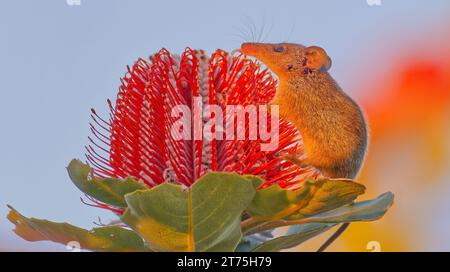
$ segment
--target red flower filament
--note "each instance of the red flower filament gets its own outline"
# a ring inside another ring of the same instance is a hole
[[[286,120],[280,119],[279,125],[278,148],[272,151],[262,151],[260,147],[261,140],[214,139],[208,140],[174,140],[170,133],[171,127],[176,120],[171,115],[171,110],[178,105],[185,105],[192,109],[195,97],[201,97],[203,104],[218,105],[223,108],[228,105],[268,105],[276,93],[276,81],[267,69],[263,69],[255,62],[242,55],[231,55],[219,49],[209,58],[203,52],[188,49],[180,56],[170,54],[167,50],[163,49],[148,60],[139,59],[128,71],[122,80],[115,106],[108,100],[111,116],[106,120],[92,110],[91,132],[94,137],[90,137],[91,144],[87,148],[86,158],[93,168],[95,177],[102,178],[106,177],[123,178],[130,176],[144,183],[150,187],[169,181],[189,186],[208,171],[222,171],[256,175],[260,176],[265,182],[262,187],[275,183],[283,187],[295,188],[306,178],[318,174],[310,169],[303,169],[282,158],[282,154],[304,152],[300,135],[296,128]],[[212,116],[203,116],[203,122],[207,122]],[[247,137],[249,125],[248,121],[245,125]]]

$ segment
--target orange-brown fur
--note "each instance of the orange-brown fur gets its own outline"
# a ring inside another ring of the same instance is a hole
[[[306,154],[307,158],[301,163],[311,165],[321,170],[324,175],[335,178],[354,178],[358,173],[364,159],[367,143],[367,130],[363,115],[359,107],[349,96],[345,94],[328,72],[331,65],[331,60],[323,49],[316,46],[306,47],[302,45],[286,43],[276,44],[254,43],[244,43],[240,49],[243,53],[254,57],[266,64],[278,77],[280,81],[274,103],[280,105],[280,115],[289,120],[298,128],[304,140]]]

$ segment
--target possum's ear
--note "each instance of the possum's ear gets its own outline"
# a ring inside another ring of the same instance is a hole
[[[331,60],[327,54],[325,50],[320,47],[316,46],[310,46],[312,47],[307,47],[305,50],[306,63],[305,67],[314,70],[321,70],[326,71],[330,69],[332,63]]]
[[[325,71],[327,71],[331,68],[332,64],[332,62],[331,58],[327,56],[327,59],[322,67]]]

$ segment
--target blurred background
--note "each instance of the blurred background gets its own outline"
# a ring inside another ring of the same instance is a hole
[[[256,35],[264,35],[266,43],[286,41],[324,47],[334,62],[330,72],[346,92],[362,105],[368,119],[371,133],[369,151],[363,171],[358,179],[369,188],[361,199],[372,198],[388,190],[396,194],[395,203],[383,219],[372,223],[354,223],[329,250],[334,251],[368,251],[374,243],[383,251],[450,251],[450,2],[445,0],[423,1],[399,0],[361,0],[339,1],[312,0],[272,1],[261,0],[245,1],[170,1],[78,0],[67,0],[3,0],[0,10],[0,174],[0,251],[66,251],[65,246],[44,242],[26,242],[14,235],[12,224],[6,220],[7,204],[11,204],[25,215],[57,221],[66,221],[90,229],[99,216],[104,223],[114,218],[111,213],[82,204],[78,198],[82,195],[68,178],[65,167],[72,158],[84,158],[84,146],[87,142],[90,108],[94,107],[101,113],[107,110],[106,98],[114,98],[127,65],[131,64],[139,57],[147,57],[164,46],[173,52],[181,52],[186,47],[205,49],[209,54],[218,48],[231,51]],[[332,233],[328,232],[296,249],[314,251]]]

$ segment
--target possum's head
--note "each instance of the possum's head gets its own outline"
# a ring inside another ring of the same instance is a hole
[[[271,44],[267,43],[243,43],[241,46],[241,52],[247,55],[254,57],[264,63],[270,69],[281,79],[291,76],[301,74],[306,74],[312,71],[327,71],[331,66],[331,60],[325,51],[325,50],[317,46],[306,47],[300,44],[286,43]]]

